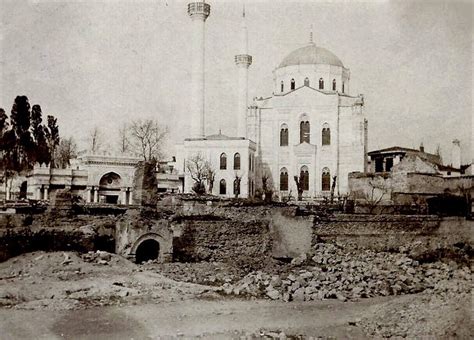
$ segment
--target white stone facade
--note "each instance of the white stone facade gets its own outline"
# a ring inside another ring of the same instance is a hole
[[[180,172],[184,173],[184,192],[191,194],[194,183],[190,173],[186,166],[186,162],[196,156],[199,155],[210,164],[211,168],[215,173],[215,177],[211,194],[223,197],[236,197],[234,190],[234,183],[237,175],[240,179],[239,198],[246,198],[254,195],[255,185],[256,147],[255,143],[247,139],[229,137],[222,135],[214,135],[201,139],[187,139],[178,149],[176,161],[180,168]],[[225,168],[221,168],[221,156],[226,155],[226,164]],[[240,166],[236,167],[236,154],[240,159]],[[225,184],[225,192],[222,192],[221,181]],[[209,190],[209,186],[206,182],[207,190]]]
[[[131,157],[118,157],[99,155],[87,155],[81,157],[75,161],[72,167],[64,169],[51,168],[47,166],[35,166],[28,176],[28,197],[37,200],[49,200],[51,193],[57,190],[66,189],[71,191],[71,193],[81,197],[86,203],[112,203],[126,205],[134,204],[133,199],[133,183],[135,168],[140,159]]]
[[[367,123],[364,112],[364,99],[362,95],[356,96],[349,96],[349,70],[343,67],[339,59],[328,51],[312,44],[289,54],[274,72],[274,94],[269,98],[255,99],[248,113],[248,137],[256,142],[261,169],[268,169],[275,190],[281,198],[288,195],[297,196],[297,187],[293,176],[300,176],[301,170],[308,171],[309,179],[308,187],[302,195],[307,198],[316,198],[329,195],[334,176],[337,176],[335,191],[335,195],[348,193],[348,173],[355,171],[366,171],[367,135]],[[300,136],[302,122],[309,125],[309,140]],[[281,137],[282,129],[288,131],[288,143],[282,142]],[[281,186],[282,173],[287,173],[288,187]],[[325,132],[325,143],[323,143],[323,128]],[[318,64],[303,64],[311,61]]]

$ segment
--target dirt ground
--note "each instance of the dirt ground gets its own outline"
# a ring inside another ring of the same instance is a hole
[[[436,337],[471,338],[473,307],[470,294],[457,290],[456,286],[442,294],[427,291],[417,294],[371,298],[345,302],[334,300],[295,302],[271,301],[266,299],[224,295],[219,285],[227,281],[235,282],[242,274],[238,270],[216,263],[207,263],[164,265],[137,265],[117,255],[101,252],[82,254],[70,252],[32,252],[13,258],[0,264],[0,339],[99,339],[108,337],[113,339],[200,338],[330,338],[354,338],[358,339],[387,337],[400,338]],[[178,280],[187,273],[196,273],[206,272],[205,278],[187,279],[188,283]]]

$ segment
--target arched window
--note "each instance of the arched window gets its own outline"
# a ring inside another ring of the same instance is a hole
[[[333,79],[332,86],[332,90],[335,91],[336,91],[336,79]]]
[[[291,79],[291,84],[290,88],[291,90],[295,90],[295,80],[293,79]]]
[[[345,93],[345,85],[343,81],[342,86],[342,93]]]
[[[239,153],[235,153],[234,156],[234,170],[240,170],[241,166],[241,162],[240,155]]]
[[[301,143],[305,142],[310,143],[310,125],[309,121],[301,121],[300,124],[300,143]]]
[[[225,170],[227,167],[227,158],[225,153],[222,153],[220,157],[220,168],[221,170]]]
[[[309,86],[310,84],[309,78],[307,76],[304,80],[304,86]]]
[[[322,191],[330,191],[331,183],[330,171],[328,168],[324,168],[322,171],[322,176],[321,183]]]
[[[323,78],[320,78],[319,81],[319,89],[324,89],[324,82]]]
[[[288,130],[288,126],[285,124],[284,123],[281,127],[280,134],[280,146],[288,146],[289,140]]]
[[[302,189],[305,191],[309,190],[309,172],[307,167],[306,166],[302,166],[300,172],[300,180],[302,185]]]
[[[282,80],[280,86],[281,88],[281,92],[284,92],[284,83]]]
[[[322,144],[323,146],[328,145],[330,145],[330,129],[328,124],[324,124],[323,126],[322,133]]]
[[[288,173],[286,168],[282,168],[280,171],[280,191],[288,191]]]
[[[233,194],[235,195],[239,195],[240,193],[240,181],[241,183],[240,179],[235,179],[233,185]]]
[[[224,195],[226,194],[226,181],[223,179],[221,179],[219,186],[219,194]]]

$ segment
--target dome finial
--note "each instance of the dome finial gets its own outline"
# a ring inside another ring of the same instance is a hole
[[[244,2],[243,7],[242,17],[245,18],[245,4]]]
[[[310,39],[309,43],[311,44],[314,44],[313,37],[313,24],[311,24],[310,27],[310,37],[309,41]]]

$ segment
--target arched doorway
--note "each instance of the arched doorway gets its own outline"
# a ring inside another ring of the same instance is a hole
[[[100,201],[104,203],[117,204],[119,201],[120,192],[122,181],[121,176],[114,172],[105,173],[101,178],[99,182],[99,193]]]
[[[154,260],[158,259],[160,252],[160,247],[159,242],[153,239],[146,239],[138,245],[135,254],[136,263],[139,264],[150,260]]]

